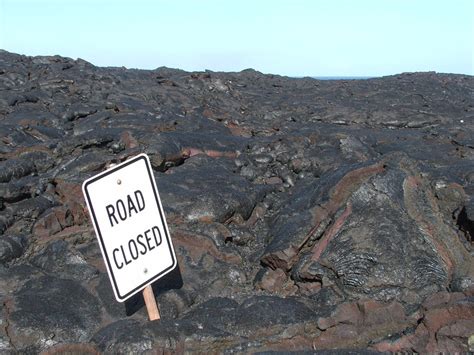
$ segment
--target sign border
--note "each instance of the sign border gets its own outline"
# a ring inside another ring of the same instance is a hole
[[[91,217],[102,254],[106,262],[106,265],[110,280],[112,281],[113,289],[117,301],[122,302],[134,295],[145,287],[173,270],[177,265],[176,257],[169,233],[167,224],[159,195],[157,189],[156,183],[148,156],[144,152],[111,168],[84,181],[82,188]],[[144,160],[153,190],[156,202],[158,207],[170,253],[172,260],[172,265],[156,275],[152,276],[146,281],[136,287],[132,290],[123,295],[119,293],[119,291],[115,277],[112,271],[111,263],[107,254],[99,225],[97,221],[95,212],[93,208],[88,190],[88,186],[104,177],[116,172],[121,169],[142,159]]]

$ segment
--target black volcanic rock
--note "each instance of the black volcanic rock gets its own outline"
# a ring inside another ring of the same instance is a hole
[[[89,340],[91,330],[97,327],[100,320],[100,309],[96,299],[81,285],[72,280],[44,276],[27,282],[20,290],[15,293],[13,309],[9,309],[8,328],[8,335],[12,344],[29,344],[25,348],[32,350],[40,349],[48,345],[66,342],[83,342]]]
[[[0,352],[201,352],[259,352],[366,351],[467,352],[474,325],[474,140],[473,76],[430,73],[407,73],[375,79],[325,81],[265,75],[250,69],[237,73],[204,72],[190,73],[176,69],[137,70],[96,67],[85,61],[59,57],[28,57],[0,51]],[[159,322],[148,322],[140,294],[123,304],[116,303],[83,198],[81,184],[87,178],[142,152],[149,154],[178,259],[179,269],[152,285],[163,315]]]

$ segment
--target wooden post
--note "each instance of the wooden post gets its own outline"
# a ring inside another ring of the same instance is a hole
[[[151,285],[147,285],[143,290],[143,295],[148,314],[149,318],[150,321],[159,320],[160,318],[159,310],[157,305]]]

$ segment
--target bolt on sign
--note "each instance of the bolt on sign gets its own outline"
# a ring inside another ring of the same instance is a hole
[[[120,302],[124,301],[174,269],[177,263],[175,254],[148,156],[143,153],[97,175],[83,182],[83,191],[92,220],[116,299]]]

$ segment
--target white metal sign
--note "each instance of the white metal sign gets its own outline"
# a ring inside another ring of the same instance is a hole
[[[87,180],[83,184],[83,191],[113,288],[116,299],[122,302],[175,268],[176,264],[176,258],[153,174],[148,156],[143,153]]]

